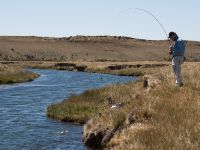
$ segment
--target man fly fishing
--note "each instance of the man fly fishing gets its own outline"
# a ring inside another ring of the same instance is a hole
[[[185,46],[185,42],[183,40],[179,39],[178,35],[174,32],[170,32],[168,38],[172,41],[172,45],[170,45],[169,50],[169,54],[172,55],[172,66],[173,72],[175,76],[176,82],[176,86],[179,87],[183,86],[182,78],[181,73],[181,65],[183,64],[184,60]]]
[[[179,39],[178,35],[174,32],[170,32],[168,37],[167,34],[167,33],[164,27],[161,22],[160,22],[156,16],[155,16],[150,12],[144,9],[139,8],[135,8],[135,10],[141,11],[153,17],[158,24],[160,25],[166,36],[168,38],[172,41],[172,45],[170,45],[169,50],[169,54],[172,55],[172,66],[173,70],[176,80],[176,86],[179,87],[183,86],[183,84],[181,74],[181,66],[183,63],[185,56],[184,58],[185,48],[185,42],[183,40]],[[126,10],[130,10],[133,8],[130,8]]]

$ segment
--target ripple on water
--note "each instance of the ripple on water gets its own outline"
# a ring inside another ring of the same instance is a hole
[[[104,86],[108,84],[122,82],[126,82],[134,79],[131,77],[122,77],[110,75],[94,74],[89,73],[73,72],[64,71],[42,70],[34,69],[33,72],[40,74],[42,74],[41,76],[32,82],[19,84],[10,85],[6,85],[0,86],[0,132],[0,149],[8,150],[13,149],[17,150],[26,149],[55,149],[59,150],[66,149],[73,149],[80,150],[85,148],[81,141],[82,133],[82,126],[72,124],[68,123],[64,123],[47,118],[46,119],[45,113],[46,109],[49,104],[59,102],[68,97],[72,94],[79,94],[90,88],[95,88]]]

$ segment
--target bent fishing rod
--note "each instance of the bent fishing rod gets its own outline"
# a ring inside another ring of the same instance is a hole
[[[164,33],[168,40],[168,36],[166,31],[163,25],[154,14],[144,9],[139,8],[135,8],[135,10],[143,12],[149,15],[154,18],[155,21],[159,24],[162,29]],[[134,8],[130,8],[126,9],[119,13],[124,13],[125,12],[133,9]]]
[[[168,40],[168,36],[166,31],[164,27],[160,21],[159,21],[157,17],[154,16],[156,15],[154,15],[150,12],[144,9],[139,8],[135,8],[136,10],[144,12],[152,16],[161,27],[167,38]]]

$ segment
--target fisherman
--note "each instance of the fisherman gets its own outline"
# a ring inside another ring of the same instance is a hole
[[[185,42],[183,40],[179,39],[178,35],[174,32],[170,32],[168,38],[172,41],[172,45],[170,45],[169,50],[169,54],[172,55],[172,66],[173,72],[175,76],[176,82],[176,86],[179,87],[183,86],[182,78],[181,73],[181,65],[183,64],[184,60],[185,56],[184,58],[185,48]]]

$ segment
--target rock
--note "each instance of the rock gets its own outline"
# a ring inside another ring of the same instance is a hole
[[[111,109],[117,109],[119,107],[117,105],[113,105],[112,104]]]
[[[56,63],[55,66],[64,67],[75,67],[77,65],[73,63]]]
[[[92,149],[101,149],[102,147],[102,140],[106,134],[106,130],[102,129],[99,129],[95,131],[87,134],[86,135],[83,139],[83,143],[88,147]]]
[[[106,145],[114,135],[115,133],[115,132],[113,129],[112,131],[107,129],[108,130],[103,129],[99,129],[95,131],[87,134],[86,135],[83,139],[84,144],[89,148],[92,149],[104,149],[102,148],[106,146]]]
[[[145,88],[149,86],[148,80],[146,78],[143,82],[143,87],[145,87]]]
[[[88,67],[85,65],[76,65],[74,68],[78,71],[83,71],[81,72],[86,71],[84,70]]]
[[[115,132],[114,130],[110,130],[109,128],[102,128],[102,127],[98,125],[94,126],[94,122],[93,121],[95,120],[91,119],[90,120],[89,119],[85,125],[84,124],[83,133],[83,143],[88,147],[86,148],[93,149],[103,149],[109,141],[113,136]]]
[[[113,131],[109,131],[109,129],[106,133],[106,134],[103,138],[101,142],[101,145],[104,146],[107,144],[114,135],[115,132]]]
[[[68,130],[61,130],[63,131],[58,131],[57,134],[61,134],[59,135],[65,134],[69,132]]]
[[[112,65],[110,66],[109,66],[105,69],[114,70],[119,70],[127,68],[129,68],[129,65]]]
[[[125,104],[122,102],[118,103],[116,103],[111,106],[111,109],[117,109],[124,106]]]
[[[60,70],[67,70],[71,71],[75,70],[80,71],[86,71],[84,70],[88,67],[86,65],[71,63],[57,63],[56,62],[55,67],[60,67]]]

